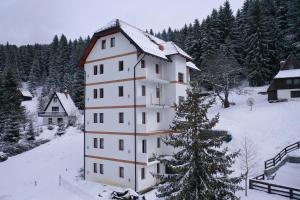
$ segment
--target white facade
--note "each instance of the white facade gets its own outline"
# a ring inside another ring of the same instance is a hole
[[[117,32],[99,38],[85,60],[84,67],[86,79],[85,96],[85,179],[122,187],[135,189],[140,192],[158,183],[151,173],[157,173],[159,168],[160,173],[165,173],[165,167],[153,158],[153,154],[162,155],[169,155],[173,150],[165,146],[159,138],[164,136],[170,132],[169,128],[175,114],[173,104],[178,102],[180,96],[185,97],[190,74],[189,69],[186,64],[186,58],[178,54],[170,55],[168,61],[139,51],[133,43],[121,32]],[[134,116],[134,67],[136,64],[136,124]],[[119,71],[119,61],[123,61],[123,70]],[[123,96],[119,96],[119,87],[123,86]],[[178,80],[178,73],[183,74],[183,82]],[[120,123],[119,119],[120,113],[123,113],[123,123]],[[111,47],[110,42],[113,37],[115,41],[115,46]],[[102,41],[106,40],[106,48],[102,50]],[[119,149],[120,139],[122,141],[124,148]],[[103,65],[103,73],[100,75],[100,66]],[[100,99],[100,90],[104,92]],[[146,63],[143,69],[142,62]],[[144,95],[142,88],[145,88]]]
[[[278,99],[282,99],[293,100],[300,100],[300,97],[292,97],[291,93],[292,91],[296,91],[300,92],[300,89],[278,89],[277,91],[277,95]]]

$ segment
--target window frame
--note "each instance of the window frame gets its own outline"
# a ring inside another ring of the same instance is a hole
[[[141,169],[141,180],[147,179],[146,178],[146,170],[143,166]]]
[[[142,96],[146,96],[146,87],[147,86],[143,85],[141,87],[142,92],[141,90]]]
[[[157,175],[158,174],[162,173],[161,172],[161,170],[160,163],[157,163],[156,168]]]
[[[98,138],[93,138],[93,148],[98,148]]]
[[[53,119],[54,118],[50,117],[48,119],[48,124],[53,124]]]
[[[141,60],[141,68],[146,68],[146,64],[145,60]]]
[[[103,88],[99,88],[99,98],[104,98],[104,89]]]
[[[156,117],[157,121],[156,119],[157,123],[160,123],[160,112],[157,112]]]
[[[180,83],[184,83],[184,73],[178,72],[178,82]]]
[[[98,114],[97,113],[93,113],[93,123],[98,123]]]
[[[290,91],[290,94],[291,98],[300,98],[300,90],[294,90]]]
[[[160,74],[160,65],[158,64],[155,65],[155,70],[156,74]]]
[[[118,122],[121,124],[125,123],[124,122],[124,112],[119,112],[118,115]]]
[[[160,98],[160,88],[158,87],[156,87],[156,98]]]
[[[101,48],[102,50],[106,49],[106,40],[102,40],[101,43]]]
[[[142,153],[147,153],[147,141],[148,140],[144,139],[142,141]]]
[[[121,71],[124,71],[124,61],[122,60],[120,61],[119,62],[119,69],[117,70]]]
[[[100,64],[99,67],[99,74],[104,74],[104,64]]]
[[[94,75],[96,75],[98,74],[98,66],[96,65],[94,65],[94,73],[93,71]]]
[[[157,139],[157,148],[161,148],[161,138],[159,136]]]
[[[93,163],[93,172],[96,173],[97,173],[98,169],[97,171],[97,163]]]
[[[110,38],[110,45],[111,49],[113,47],[115,47],[115,37],[111,37],[113,38]]]
[[[97,89],[93,89],[93,98],[96,99],[97,99],[98,95],[98,90]]]
[[[99,138],[99,149],[104,149],[104,138]]]
[[[124,139],[119,139],[118,141],[119,151],[124,151]]]
[[[286,79],[286,85],[293,85],[293,80],[291,79]]]
[[[146,112],[142,112],[142,124],[146,124]]]
[[[124,97],[124,87],[122,86],[118,86],[118,97]]]
[[[100,174],[104,174],[104,166],[101,162],[99,165],[99,172]]]
[[[125,167],[119,167],[119,178],[124,178],[124,176],[125,172],[123,171],[125,171],[124,168]]]
[[[52,106],[51,109],[52,112],[59,112],[59,106]],[[55,108],[55,109],[54,110],[54,108]],[[56,110],[56,108],[57,108],[57,109]]]
[[[104,113],[99,113],[99,123],[104,123]]]

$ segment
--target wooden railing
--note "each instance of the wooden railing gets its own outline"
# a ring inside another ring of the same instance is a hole
[[[298,149],[300,149],[300,141],[298,142],[297,142],[286,147],[279,153],[274,157],[266,161],[265,162],[265,169],[268,169],[277,165],[287,154],[288,153]]]
[[[260,190],[271,194],[275,194],[280,195],[286,197],[290,197],[288,198],[300,200],[300,189],[292,188],[284,186],[273,184],[262,181],[251,179],[249,181],[249,188],[252,189]]]

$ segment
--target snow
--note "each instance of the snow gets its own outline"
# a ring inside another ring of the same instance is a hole
[[[99,29],[97,32],[99,32],[118,26],[117,20],[119,21],[119,23],[121,30],[133,40],[136,44],[139,47],[146,53],[153,55],[166,60],[168,59],[167,56],[170,55],[179,54],[189,59],[193,59],[190,56],[175,44],[172,42],[166,42],[140,29],[125,22],[121,20],[115,19],[114,19],[106,25]],[[163,45],[164,46],[164,50],[163,51],[159,49],[159,45]]]
[[[186,63],[187,67],[188,67],[192,69],[194,69],[198,71],[200,71],[200,69],[192,62],[188,62]]]
[[[286,186],[294,188],[300,188],[300,181],[299,177],[300,171],[300,164],[298,163],[287,163],[279,169],[275,174],[276,174],[274,180],[266,180],[266,181],[274,184]]]
[[[69,116],[73,116],[77,114],[78,112],[78,110],[73,101],[71,97],[68,93],[62,93],[56,92],[56,94],[60,101],[66,112]]]
[[[20,93],[21,91],[22,96],[29,97],[33,97],[31,93],[27,90],[20,90]]]
[[[97,183],[82,180],[78,177],[79,173],[79,169],[83,167],[83,135],[81,131],[73,127],[68,128],[65,135],[58,137],[53,136],[55,131],[49,131],[44,127],[40,137],[53,139],[51,141],[27,152],[21,154],[10,158],[7,161],[0,163],[0,199],[7,200],[21,200],[25,199],[36,200],[46,200],[50,199],[61,200],[69,199],[76,200],[91,200],[100,199],[104,200],[109,199],[110,193],[114,190],[122,191],[122,189],[111,186],[107,186]],[[232,152],[238,149],[245,136],[253,141],[257,154],[257,165],[253,171],[251,176],[255,176],[263,173],[264,166],[264,161],[273,157],[285,147],[299,140],[299,135],[300,125],[299,121],[300,101],[293,101],[269,104],[267,100],[267,96],[258,94],[258,92],[267,90],[265,86],[256,88],[244,88],[244,92],[240,94],[236,91],[231,92],[229,97],[231,102],[236,102],[235,106],[225,109],[218,103],[212,108],[209,114],[211,116],[220,112],[220,121],[216,128],[228,130],[234,139],[227,145]],[[274,183],[300,187],[298,178],[300,175],[300,165],[289,163],[278,170]],[[248,190],[248,197],[244,197],[244,191],[237,192],[242,200],[269,200],[276,199],[280,200],[286,198],[255,190]],[[255,104],[252,112],[246,102],[249,97],[255,98]],[[157,199],[154,190],[146,194],[146,200],[152,200]],[[238,159],[234,167],[236,174],[240,174],[240,164]],[[300,155],[299,151],[294,151],[290,155]],[[59,174],[62,177],[61,186],[59,184]],[[26,105],[34,110],[34,106]],[[100,192],[101,198],[97,197]],[[36,180],[37,186],[34,185]]]
[[[300,77],[300,69],[292,69],[290,70],[280,70],[276,76],[275,75],[275,79],[286,78],[291,78]]]

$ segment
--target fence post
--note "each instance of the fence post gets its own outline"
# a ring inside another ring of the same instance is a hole
[[[253,189],[252,181],[253,180],[249,179],[249,189]]]
[[[291,187],[289,191],[290,193],[290,198],[293,198],[293,189]]]
[[[273,166],[275,166],[275,159],[273,157]]]
[[[271,193],[271,187],[269,183],[268,186],[268,193]]]

